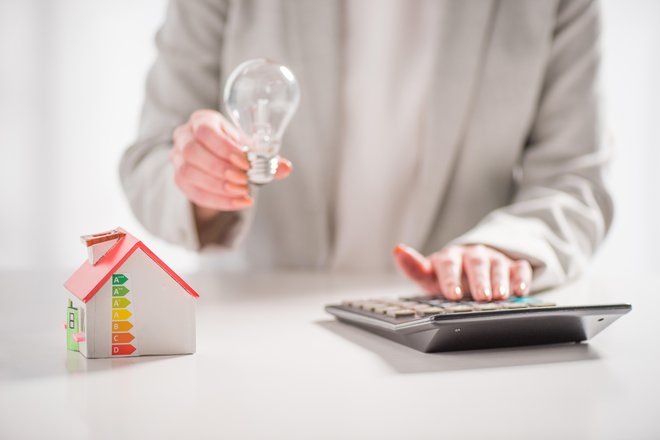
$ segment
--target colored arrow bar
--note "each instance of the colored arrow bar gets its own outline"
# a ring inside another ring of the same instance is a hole
[[[136,349],[135,347],[129,344],[119,345],[113,344],[112,347],[112,355],[129,355],[133,353]]]
[[[129,292],[129,291],[130,290],[123,286],[114,286],[112,291],[112,295],[113,297],[124,296]]]
[[[112,277],[112,284],[115,285],[121,285],[125,283],[128,279],[125,275],[121,274],[114,274]]]
[[[112,320],[115,321],[122,321],[126,320],[132,316],[132,314],[129,310],[125,310],[121,309],[123,310],[113,310],[112,315]]]
[[[125,308],[131,303],[128,299],[124,298],[114,298],[112,301],[112,307],[115,308]]]
[[[130,322],[126,321],[121,321],[117,322],[112,322],[112,330],[113,332],[117,331],[121,331],[121,332],[125,331],[129,331],[133,326]]]
[[[132,341],[132,340],[136,338],[130,333],[112,333],[112,342],[115,343],[128,343]]]

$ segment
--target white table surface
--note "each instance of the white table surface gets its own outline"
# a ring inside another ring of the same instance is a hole
[[[639,276],[625,286],[616,272],[591,277],[544,296],[562,303],[632,302],[634,309],[589,343],[437,354],[425,354],[335,321],[323,311],[323,305],[346,298],[409,294],[412,287],[399,278],[290,273],[254,275],[205,273],[184,277],[201,293],[197,309],[197,354],[184,356],[89,360],[65,348],[65,334],[61,328],[65,299],[61,284],[67,275],[35,272],[0,272],[3,299],[0,323],[0,438],[135,439],[221,438],[226,439],[422,439],[430,438],[611,439],[660,438],[660,307],[657,289],[642,289]]]

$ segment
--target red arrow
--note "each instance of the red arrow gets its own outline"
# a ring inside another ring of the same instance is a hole
[[[136,349],[135,347],[130,344],[113,344],[112,347],[112,355],[129,355],[133,353]]]
[[[132,341],[132,340],[136,338],[130,333],[112,333],[112,342],[115,343],[128,343]]]

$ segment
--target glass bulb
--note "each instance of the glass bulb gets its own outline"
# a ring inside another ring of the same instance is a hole
[[[241,63],[230,75],[224,88],[224,102],[229,117],[242,132],[242,147],[251,165],[248,175],[250,182],[259,185],[265,184],[271,181],[276,173],[283,133],[297,108],[300,97],[299,86],[293,73],[285,66],[266,59],[255,59]]]

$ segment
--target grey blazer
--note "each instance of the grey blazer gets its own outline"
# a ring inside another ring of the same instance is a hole
[[[145,101],[138,139],[125,153],[120,164],[121,182],[135,214],[151,232],[173,243],[197,249],[212,243],[227,247],[245,246],[249,263],[255,267],[292,268],[326,268],[333,242],[329,221],[325,163],[331,159],[337,141],[341,56],[341,0],[173,0],[156,39],[159,55],[148,76]],[[435,67],[435,83],[430,91],[432,104],[426,120],[420,174],[411,195],[413,208],[401,213],[406,225],[397,239],[429,253],[451,243],[484,243],[513,256],[528,258],[534,266],[534,290],[559,284],[578,274],[606,234],[614,211],[601,174],[608,159],[599,137],[595,86],[599,56],[599,13],[593,1],[444,0],[441,36],[435,43],[441,61]],[[298,167],[288,179],[260,190],[254,208],[240,213],[223,213],[202,230],[197,230],[189,202],[175,185],[168,157],[173,129],[199,108],[221,108],[221,89],[230,70],[244,60],[256,57],[270,57],[290,66],[300,79],[303,100],[284,140],[284,154]]]

